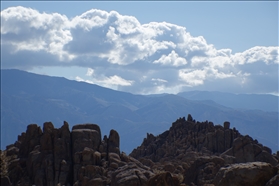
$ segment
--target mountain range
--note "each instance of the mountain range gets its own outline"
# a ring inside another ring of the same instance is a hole
[[[208,120],[220,125],[225,121],[230,121],[232,127],[236,127],[242,134],[248,134],[270,148],[274,151],[278,150],[278,97],[271,95],[237,95],[226,93],[195,91],[197,92],[185,92],[175,95],[171,94],[153,95],[135,95],[130,93],[113,90],[95,85],[59,77],[53,77],[44,75],[40,75],[18,70],[11,69],[1,70],[1,150],[6,146],[15,142],[18,134],[25,130],[28,124],[36,123],[41,126],[45,121],[51,121],[55,127],[60,126],[65,119],[71,126],[82,123],[97,123],[105,134],[109,134],[109,130],[113,129],[117,130],[121,137],[120,142],[121,149],[125,152],[130,153],[132,149],[139,145],[147,133],[159,134],[166,130],[171,122],[177,118],[186,116],[190,114],[196,119],[200,121]]]
[[[177,94],[178,95],[191,100],[211,100],[217,103],[223,105],[227,105],[225,106],[238,109],[255,110],[261,110],[271,112],[278,112],[278,96],[266,94],[237,94],[220,92],[214,91],[215,92],[205,91],[190,91],[186,92],[182,92]]]

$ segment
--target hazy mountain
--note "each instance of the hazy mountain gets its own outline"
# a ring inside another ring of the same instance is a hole
[[[65,119],[72,126],[76,124],[85,123],[97,123],[101,128],[104,134],[109,134],[109,130],[113,128],[117,130],[121,137],[121,149],[128,153],[134,148],[141,143],[147,132],[149,133],[158,134],[168,129],[171,122],[180,117],[187,116],[189,112],[194,118],[200,121],[209,120],[221,124],[225,121],[230,121],[232,127],[236,127],[242,134],[248,134],[257,139],[262,143],[270,147],[274,150],[278,150],[278,112],[266,112],[258,110],[239,110],[226,107],[209,100],[203,101],[186,99],[180,96],[167,94],[163,95],[149,96],[135,95],[128,93],[113,90],[90,84],[64,79],[66,78],[44,76],[17,70],[1,70],[1,150],[8,144],[14,143],[19,133],[26,130],[26,126],[31,123],[36,123],[41,126],[46,121],[51,121],[56,127],[61,125]]]
[[[254,110],[255,109],[272,112],[278,112],[278,105],[279,97],[274,95],[264,94],[236,94],[220,92],[214,91],[215,92],[203,91],[191,91],[187,92],[183,92],[176,94],[178,95],[191,100],[211,100],[216,102],[217,103],[228,107],[242,109],[250,109]]]

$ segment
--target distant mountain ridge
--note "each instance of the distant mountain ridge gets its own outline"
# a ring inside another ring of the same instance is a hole
[[[158,134],[166,130],[171,122],[177,118],[182,117],[189,113],[195,118],[200,121],[208,120],[218,124],[226,121],[230,121],[232,127],[237,127],[241,133],[246,134],[258,139],[263,144],[270,147],[273,151],[278,150],[278,112],[266,112],[258,110],[240,110],[224,106],[210,100],[204,101],[186,99],[180,96],[168,94],[164,95],[146,96],[117,91],[86,83],[70,80],[63,78],[40,75],[18,70],[1,70],[1,149],[15,141],[17,136],[21,131],[25,131],[28,124],[35,123],[41,126],[45,121],[52,121],[55,126],[60,126],[64,120],[68,121],[70,126],[81,123],[97,123],[106,134],[111,128],[116,129],[119,133],[121,137],[120,141],[122,150],[129,153],[133,148],[141,143],[144,136],[148,133]]]
[[[278,105],[279,97],[274,95],[266,94],[237,94],[220,92],[214,91],[215,92],[203,91],[190,91],[186,92],[183,92],[176,94],[190,100],[200,100],[202,101],[207,100],[211,100],[219,104],[224,105],[228,107],[240,109],[256,109],[271,112],[278,112]]]

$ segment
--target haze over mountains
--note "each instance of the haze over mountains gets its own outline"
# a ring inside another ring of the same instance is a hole
[[[190,91],[188,92],[183,92],[176,94],[178,95],[191,100],[211,100],[217,103],[222,105],[226,105],[228,107],[240,109],[245,109],[249,110],[250,109],[261,110],[271,112],[278,112],[278,96],[271,95],[265,94],[259,95],[261,94],[237,94],[220,92],[214,91],[216,92],[202,91]]]
[[[223,124],[224,121],[230,121],[231,127],[235,127],[243,134],[248,134],[273,150],[278,150],[278,96],[269,95],[239,95],[216,92],[200,92],[202,91],[180,93],[176,95],[167,94],[143,96],[145,95],[134,95],[129,93],[117,91],[95,85],[65,79],[65,78],[47,76],[34,74],[18,70],[1,70],[1,149],[4,149],[6,145],[14,143],[17,139],[17,135],[26,130],[26,126],[31,123],[35,123],[41,126],[45,121],[51,121],[56,127],[61,125],[65,119],[71,126],[82,123],[95,123],[100,126],[104,134],[108,135],[110,129],[114,129],[118,131],[121,137],[120,144],[122,150],[129,153],[134,148],[140,144],[147,133],[159,134],[168,129],[172,122],[178,118],[186,116],[190,114],[196,119],[200,121],[208,120],[218,124]]]

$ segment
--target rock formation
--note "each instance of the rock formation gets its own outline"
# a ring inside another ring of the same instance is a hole
[[[169,130],[155,137],[154,135],[150,134],[144,139],[142,145],[133,150],[130,156],[135,158],[152,169],[157,169],[163,171],[168,171],[174,174],[183,175],[183,183],[197,185],[214,184],[219,185],[219,182],[214,181],[216,175],[220,175],[223,167],[240,163],[244,163],[243,166],[258,170],[262,168],[261,166],[253,167],[256,164],[250,164],[246,162],[264,162],[268,164],[273,171],[268,172],[266,178],[261,182],[266,182],[278,173],[276,170],[278,169],[278,156],[272,155],[270,148],[266,147],[254,140],[249,135],[243,136],[234,128],[230,130],[230,123],[226,121],[223,126],[219,125],[215,125],[211,122],[196,122],[189,114],[186,121],[185,118],[180,118],[175,122],[174,122]],[[252,171],[251,174],[255,175],[257,173]],[[253,185],[252,178],[249,182]],[[244,184],[235,184],[239,186]]]
[[[230,122],[224,122],[223,126],[215,125],[211,122],[196,122],[189,114],[187,120],[180,118],[172,124],[171,128],[158,136],[150,134],[144,139],[142,145],[133,150],[129,156],[120,151],[120,136],[113,128],[107,138],[107,134],[102,138],[100,127],[95,124],[81,124],[75,125],[69,131],[69,125],[66,121],[61,128],[56,129],[51,122],[45,122],[42,130],[37,124],[30,124],[25,132],[18,136],[18,140],[14,144],[7,146],[6,150],[1,152],[1,185],[12,185],[23,186],[27,185],[54,186],[70,185],[79,186],[93,185],[98,186],[120,186],[124,185],[137,186],[151,186],[207,185],[278,185],[279,178],[278,173],[278,155],[272,155],[271,150],[250,137],[241,135],[235,128],[230,129]]]
[[[215,185],[224,186],[244,185],[249,186],[258,186],[265,185],[273,176],[277,174],[277,168],[273,167],[268,163],[260,162],[248,162],[250,163],[245,163],[233,164],[227,167],[222,167],[217,174],[215,178],[214,183]]]
[[[51,122],[45,122],[42,131],[40,127],[35,124],[28,125],[26,133],[22,133],[15,144],[8,146],[5,152],[5,156],[8,166],[6,175],[2,175],[1,169],[1,185],[18,185],[23,186],[32,185],[45,186],[72,185],[79,186],[94,185],[98,186],[113,185],[117,186],[124,185],[146,185],[148,181],[154,174],[149,167],[145,166],[140,162],[124,153],[120,153],[119,144],[120,136],[115,130],[111,130],[109,137],[105,136],[101,140],[101,132],[99,126],[95,124],[82,124],[73,126],[72,131],[70,132],[68,123],[64,121],[64,125],[56,130]]]

